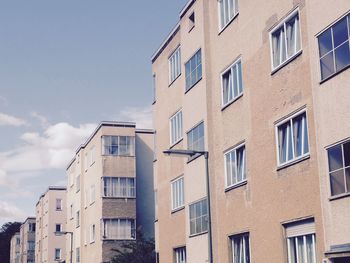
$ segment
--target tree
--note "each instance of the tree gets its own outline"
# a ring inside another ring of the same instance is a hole
[[[20,230],[21,223],[17,222],[8,222],[4,224],[3,224],[1,228],[0,229],[0,261],[3,263],[9,263],[10,261],[10,242],[13,235]]]
[[[118,253],[111,260],[112,263],[156,263],[155,248],[155,244],[153,239],[146,239],[140,231],[138,231],[137,236],[137,240],[133,241],[124,242],[120,248],[112,250]]]

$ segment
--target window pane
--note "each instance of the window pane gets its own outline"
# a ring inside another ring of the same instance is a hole
[[[335,73],[333,56],[333,52],[331,52],[325,56],[320,60],[321,68],[321,75],[322,79],[324,79]]]
[[[239,93],[240,95],[243,91],[242,75],[242,69],[241,62],[240,60],[237,64],[238,78]]]
[[[244,180],[245,178],[245,171],[244,166],[245,162],[244,157],[245,159],[245,148],[244,146],[238,149],[237,150],[237,181],[240,182]]]
[[[328,156],[329,170],[330,172],[341,168],[343,167],[342,148],[342,146],[341,145],[337,145],[333,147],[332,146],[329,150],[328,148]]]
[[[305,114],[303,119],[304,125],[304,143],[303,147],[304,149],[303,153],[305,154],[309,152],[309,147],[308,142],[309,144],[308,137],[308,128],[306,116]]]
[[[346,67],[346,66],[350,64],[350,56],[349,45],[349,41],[346,42],[337,48],[335,50],[335,55],[336,71],[339,71]]]
[[[347,21],[345,17],[344,19],[343,19],[337,23],[332,27],[333,31],[334,47],[335,48],[337,47],[349,38],[348,35]]]
[[[349,194],[350,190],[350,168],[346,168],[348,169],[345,169],[345,174],[346,180],[345,178],[346,182],[346,190]]]
[[[236,158],[235,153],[233,150],[231,153],[231,178],[232,184],[236,184],[237,182],[236,166]]]
[[[302,155],[302,135],[303,137],[302,131],[303,119],[305,115],[303,114],[304,115],[297,116],[297,117],[293,119],[293,128],[294,144],[294,148],[295,156],[297,157]]]
[[[350,166],[350,142],[346,142],[348,143],[344,143],[343,146],[344,157],[345,167]]]
[[[332,195],[336,195],[341,194],[345,192],[344,171],[342,168],[341,170],[331,173],[330,174],[331,192]]]
[[[331,29],[329,29],[323,33],[318,37],[319,49],[320,57],[324,56],[327,53],[333,49],[332,44],[332,36]]]
[[[296,53],[300,48],[300,43],[299,45],[300,40],[299,33],[299,18],[298,13],[297,15],[293,17],[293,18],[286,22],[286,30],[287,45],[288,57],[290,57]]]
[[[306,238],[306,249],[307,263],[311,263],[315,262],[314,248],[313,244],[312,235],[307,235]]]
[[[304,241],[303,236],[295,238],[297,239],[297,251],[298,259],[298,263],[306,263],[304,259],[305,258],[304,253]]]

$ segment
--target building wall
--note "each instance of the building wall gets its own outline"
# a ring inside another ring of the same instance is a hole
[[[12,237],[10,243],[10,263],[20,263],[20,248],[21,250],[20,241],[20,233],[15,233]]]
[[[29,250],[28,243],[29,241],[33,241],[35,245],[35,232],[29,231],[29,224],[35,224],[37,219],[33,218],[27,218],[25,222],[21,225],[20,230],[20,238],[21,242],[20,253],[20,262],[23,263],[27,263],[35,260],[35,250]]]

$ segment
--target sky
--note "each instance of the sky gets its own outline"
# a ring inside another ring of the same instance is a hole
[[[181,8],[186,4],[187,0],[153,0],[149,1],[93,0],[62,0],[58,1],[38,0],[0,0],[0,225],[9,221],[23,221],[26,217],[35,215],[35,206],[41,194],[51,185],[66,185],[65,167],[74,155],[76,148],[83,143],[100,122],[104,120],[135,121],[138,128],[152,128],[151,108],[152,98],[152,84],[151,57],[178,21]]]

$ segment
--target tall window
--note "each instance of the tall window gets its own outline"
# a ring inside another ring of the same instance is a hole
[[[174,249],[175,263],[186,263],[186,248],[184,247],[180,247],[182,248],[178,248]]]
[[[219,6],[220,18],[219,16],[220,22],[220,29],[223,29],[238,13],[238,0],[219,0],[218,2]]]
[[[95,162],[95,146],[94,146],[92,147],[91,147],[89,155],[90,155],[89,158],[89,165],[92,166]]]
[[[309,154],[308,132],[308,128],[306,114],[305,109],[304,111],[293,116],[285,120],[277,125],[278,141],[278,153],[279,165],[287,163],[303,157]]]
[[[323,80],[327,78],[340,71],[346,67],[350,65],[349,35],[350,29],[350,15],[347,15],[339,21],[326,30],[318,36],[319,52],[321,72],[321,79]]]
[[[62,224],[56,224],[55,227],[55,232],[62,232]]]
[[[178,112],[173,115],[170,119],[170,144],[173,145],[180,141],[183,137],[182,124],[182,112],[180,109]]]
[[[56,209],[57,211],[61,211],[62,209],[62,199],[56,199]]]
[[[59,248],[55,248],[55,260],[60,260],[61,258],[61,249]]]
[[[286,231],[288,254],[288,263],[301,263],[299,262],[308,263],[316,263],[315,242],[316,244],[315,237],[315,226],[313,220],[308,222],[291,224],[286,227]]]
[[[135,154],[134,152],[135,138],[131,136],[102,136],[102,154],[105,155],[117,155],[130,156],[134,156]]]
[[[250,234],[246,233],[245,234],[235,235],[230,237],[231,242],[232,256],[232,262],[235,263],[250,263],[250,256],[249,239],[249,235]]]
[[[184,178],[183,176],[175,180],[171,183],[172,202],[172,210],[175,210],[184,206]]]
[[[271,36],[272,58],[273,70],[277,68],[285,62],[290,59],[300,51],[301,51],[300,26],[299,19],[299,13],[297,9],[290,15],[281,23],[275,28],[271,32]]]
[[[189,206],[190,212],[190,235],[192,235],[202,233],[207,231],[208,229],[208,215],[207,202],[207,198],[192,204]]]
[[[169,58],[169,82],[172,83],[181,73],[181,51],[180,47],[178,47]]]
[[[35,241],[28,241],[28,251],[35,251]]]
[[[226,183],[226,187],[229,187],[247,180],[246,179],[246,160],[245,145],[241,145],[225,153],[225,159]]]
[[[103,191],[104,197],[115,197],[130,198],[134,198],[136,195],[135,182],[135,178],[110,177],[103,177],[103,187],[104,185]]]
[[[90,204],[94,203],[95,201],[95,185],[91,185],[90,188]]]
[[[223,106],[227,105],[243,93],[242,72],[241,60],[239,59],[238,61],[234,62],[234,64],[227,70],[221,75],[222,87],[222,100]]]
[[[153,102],[157,101],[156,100],[156,77],[155,73],[152,77],[152,81],[153,93]]]
[[[336,145],[328,149],[328,159],[329,171],[331,191],[331,195],[333,196],[346,193],[350,193],[350,141],[348,141],[343,143]]]
[[[80,225],[80,211],[77,211],[76,214],[76,227],[79,227]]]
[[[136,238],[135,225],[135,220],[133,219],[104,219],[103,222],[104,229],[103,230],[103,234],[105,239],[121,240],[130,239],[134,239]]]
[[[79,247],[77,248],[76,249],[76,263],[80,263],[80,247]]]
[[[204,124],[202,121],[201,123],[192,129],[187,133],[188,149],[191,150],[200,151],[204,151]]]
[[[29,223],[28,228],[30,233],[31,232],[35,232],[36,228],[36,223]]]
[[[93,243],[95,240],[95,224],[94,224],[90,226],[90,243]]]
[[[73,219],[74,215],[73,203],[72,205],[71,203],[70,208],[70,218]]]
[[[195,53],[185,65],[186,74],[186,91],[188,90],[198,82],[202,77],[202,66],[201,49]]]
[[[76,176],[76,192],[79,192],[80,190],[80,174]]]

